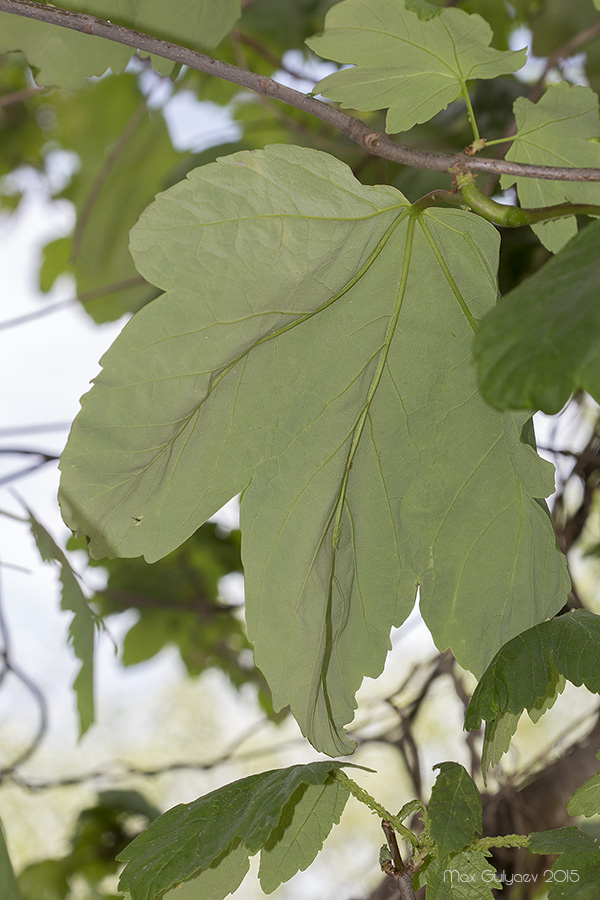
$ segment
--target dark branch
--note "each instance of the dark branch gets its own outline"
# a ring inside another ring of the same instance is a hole
[[[401,145],[382,134],[374,131],[363,122],[327,104],[268,78],[223,62],[176,44],[147,35],[87,14],[65,10],[25,0],[0,0],[1,11],[64,27],[86,34],[107,39],[145,53],[154,54],[238,85],[287,104],[313,115],[333,126],[369,153],[405,165],[444,173],[460,162],[464,171],[494,173],[561,181],[600,182],[600,169],[565,168],[514,163],[501,160],[427,151]]]

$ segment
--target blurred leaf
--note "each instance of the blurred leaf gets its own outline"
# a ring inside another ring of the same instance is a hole
[[[70,89],[79,88],[88,76],[101,76],[109,67],[115,73],[122,73],[135,50],[120,44],[56,26],[6,13],[0,13],[0,52],[20,50],[36,71],[37,84],[56,85]],[[174,4],[165,17],[163,0],[85,0],[85,13],[198,50],[209,49],[216,46],[232,28],[241,13],[241,0],[196,0],[192,3]],[[174,64],[159,58],[152,61],[161,73],[167,74],[172,71]],[[79,0],[63,0],[62,9],[82,11]]]
[[[341,63],[354,63],[354,68],[346,68],[321,80],[315,90],[347,107],[368,110],[389,108],[385,129],[391,133],[406,131],[417,123],[425,122],[458,98],[470,80],[491,78],[520,69],[526,61],[525,51],[498,51],[489,47],[492,34],[490,26],[479,16],[471,16],[459,9],[445,9],[434,17],[424,20],[406,8],[401,0],[392,4],[386,0],[345,0],[333,7],[326,17],[324,33],[307,40],[308,46],[322,57]]]
[[[67,558],[44,527],[37,521],[31,512],[29,512],[30,527],[38,548],[40,555],[44,561],[55,561],[59,564],[62,589],[61,609],[73,612],[73,616],[69,630],[69,641],[77,658],[81,661],[81,666],[73,685],[76,695],[80,726],[80,735],[84,734],[94,720],[94,641],[95,629],[102,622],[91,609]]]
[[[572,239],[564,250],[536,273],[512,291],[481,322],[475,342],[475,355],[478,363],[481,389],[488,402],[499,408],[541,409],[548,413],[558,412],[574,390],[585,389],[600,403],[600,306],[598,302],[600,222],[593,222]]]
[[[0,885],[2,889],[2,900],[21,900],[21,898],[6,845],[1,821],[0,823]]]
[[[160,814],[158,809],[151,804],[139,792],[132,790],[114,790],[101,792],[95,805],[87,807],[80,812],[69,840],[70,848],[63,858],[43,860],[25,867],[18,880],[23,900],[71,900],[73,884],[77,879],[84,881],[88,889],[90,898],[110,900],[115,896],[99,890],[99,886],[105,878],[117,872],[119,865],[115,858],[118,853],[125,848],[140,829],[138,820],[141,816],[148,823]]]
[[[136,270],[129,251],[129,231],[145,207],[168,182],[169,174],[180,165],[185,157],[174,151],[164,119],[159,111],[149,111],[135,75],[126,74],[87,85],[76,94],[58,93],[49,100],[56,115],[54,138],[62,148],[76,153],[80,160],[80,166],[59,196],[69,200],[76,206],[77,220],[73,236],[52,241],[45,249],[40,278],[41,289],[49,290],[57,276],[64,272],[72,273],[85,310],[98,322],[115,319],[130,311],[135,311],[157,295],[155,288],[145,283]]]
[[[131,893],[132,900],[153,900],[179,883],[199,876],[217,863],[209,888],[213,900],[221,900],[243,874],[244,865],[239,847],[244,846],[246,856],[253,855],[263,848],[272,854],[262,870],[268,885],[292,876],[310,855],[314,858],[320,843],[340,814],[343,807],[338,783],[333,781],[330,775],[343,764],[329,761],[264,772],[229,784],[190,803],[176,806],[157,819],[120,854],[119,859],[127,863],[119,883],[120,889]],[[314,815],[306,817],[307,805],[303,800],[310,785],[324,789],[310,795]],[[294,807],[301,803],[301,817],[294,815]],[[325,799],[327,792],[335,799]]]
[[[472,841],[476,833],[482,834],[482,805],[479,791],[463,766],[453,762],[444,762],[433,767],[440,770],[432,790],[428,811],[432,836],[435,840],[437,852],[441,857],[461,850]]]
[[[266,682],[261,672],[253,666],[251,645],[248,641],[241,608],[224,604],[220,592],[220,580],[229,574],[242,572],[239,529],[226,534],[216,523],[206,523],[175,551],[156,563],[150,565],[140,558],[96,561],[88,557],[88,564],[101,567],[108,572],[108,585],[89,600],[104,618],[130,610],[135,610],[139,620],[126,632],[123,645],[122,661],[125,666],[133,665],[150,659],[168,645],[176,647],[190,676],[197,676],[209,668],[218,668],[226,674],[235,688],[241,689],[250,682],[256,686],[260,705],[268,716],[278,722],[287,714],[275,714]],[[67,549],[87,552],[85,541],[71,537]]]

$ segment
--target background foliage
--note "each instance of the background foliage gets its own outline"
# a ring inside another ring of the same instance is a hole
[[[24,200],[22,172],[34,170],[76,212],[73,232],[48,242],[38,269],[40,289],[47,293],[67,275],[80,306],[98,324],[144,308],[104,360],[104,374],[89,397],[63,461],[63,508],[101,557],[116,546],[160,561],[84,559],[85,543],[70,541],[68,557],[42,524],[24,509],[43,557],[58,562],[79,672],[75,686],[82,732],[94,720],[91,645],[99,615],[108,628],[130,610],[119,654],[124,666],[138,666],[173,645],[190,677],[217,667],[245,697],[250,689],[271,721],[283,722],[288,704],[317,749],[335,754],[381,745],[399,759],[410,782],[407,795],[428,801],[427,747],[415,738],[439,680],[450,684],[459,709],[467,707],[474,683],[457,662],[479,675],[504,643],[470,702],[462,760],[476,779],[505,754],[523,708],[535,720],[556,701],[566,678],[597,693],[597,593],[600,360],[597,353],[597,225],[573,216],[516,230],[494,227],[464,210],[434,208],[408,216],[408,205],[429,191],[451,187],[448,174],[410,168],[368,153],[323,120],[193,70],[95,38],[2,13],[0,129],[3,212],[15,216]],[[308,89],[324,74],[306,48],[350,69],[331,65],[316,89],[359,115],[374,132],[398,133],[407,146],[458,152],[481,133],[497,156],[544,165],[597,166],[600,23],[592,0],[447,3],[271,1],[187,4],[165,24],[162,5],[99,3],[66,5],[212,54],[219,60]],[[353,789],[334,775],[340,764],[306,762],[287,783],[284,801],[263,791],[265,808],[277,812],[259,842],[242,825],[225,840],[222,818],[207,829],[219,838],[212,856],[174,864],[160,884],[133,877],[141,846],[158,865],[175,811],[136,843],[123,848],[159,811],[136,792],[103,791],[79,816],[62,858],[29,860],[13,880],[8,856],[0,861],[10,900],[116,898],[117,854],[130,861],[120,886],[134,898],[224,896],[243,879],[250,855],[262,848],[260,881],[267,892],[310,864]],[[535,773],[517,765],[495,770],[482,797],[464,767],[442,763],[428,807],[410,807],[414,854],[427,859],[417,881],[429,898],[494,896],[445,886],[448,862],[480,883],[491,862],[510,875],[556,870],[581,872],[568,897],[591,897],[599,881],[595,837],[566,829],[573,817],[597,814],[597,724],[590,738],[543,753]],[[146,428],[157,408],[156,435],[174,421],[174,447],[199,389],[191,333],[211,328],[206,383],[220,383],[205,418],[234,416],[237,444],[203,423],[187,468],[175,467],[168,453],[163,473],[99,509],[114,530],[94,524],[86,498],[124,474],[105,440],[124,422]],[[374,724],[358,716],[349,741],[344,735],[362,676],[382,671],[390,627],[404,621],[420,583],[422,614],[442,652],[423,659],[382,697],[389,716]],[[199,150],[175,143],[169,115],[179,101],[215,103],[231,115],[238,136]],[[491,175],[479,178],[486,195],[515,184],[522,206],[597,201],[597,186]],[[237,603],[223,599],[222,578],[241,571],[239,531],[199,523],[244,488],[242,510],[250,644]],[[546,428],[560,479],[550,521],[542,499],[552,491],[550,468],[535,455],[528,421],[533,408],[556,414],[570,396],[570,427]],[[45,735],[43,692],[24,675],[23,683],[41,705],[40,729],[23,752],[3,764],[2,781],[17,786]],[[297,564],[315,555],[309,617],[295,620],[287,657],[279,637],[291,628],[287,608],[306,576]],[[197,306],[196,284],[205,285],[216,308],[241,291],[227,327]],[[522,844],[492,850],[478,836],[553,830]],[[285,240],[242,213],[289,217]],[[405,431],[385,413],[398,383],[406,406]],[[250,824],[257,828],[265,772],[252,780]],[[72,161],[66,183],[54,188],[53,161],[61,151]],[[21,667],[4,628],[4,671],[19,677]],[[374,24],[383,32],[375,65],[362,29]],[[164,529],[157,539],[156,492],[167,481]],[[79,576],[101,565],[107,585],[91,590]],[[331,517],[314,516],[311,491],[330,498]],[[226,447],[222,466],[201,489],[198,477]],[[504,885],[504,897],[533,897],[534,887]],[[366,583],[379,602],[363,613],[358,604]],[[478,395],[470,355],[474,326],[481,391]],[[179,394],[163,376],[175,358],[178,371]],[[542,61],[523,71],[525,41]],[[400,353],[385,317],[399,324],[404,342]],[[251,647],[275,694],[275,713],[264,677],[251,661]],[[496,254],[503,301],[494,311]],[[256,424],[271,423],[268,454]],[[214,227],[197,257],[194,250],[207,223]],[[338,672],[331,664],[332,647],[346,660]],[[314,629],[331,629],[324,643],[314,642]],[[187,805],[203,818],[205,797]],[[570,565],[572,592],[555,538]],[[557,613],[581,607],[580,612],[540,624]],[[377,880],[376,836],[373,841],[372,884]],[[517,580],[505,586],[511,559]],[[298,518],[283,529],[292,504]],[[509,597],[498,622],[498,597]],[[168,334],[162,356],[154,343]],[[125,399],[113,405],[115,383]]]

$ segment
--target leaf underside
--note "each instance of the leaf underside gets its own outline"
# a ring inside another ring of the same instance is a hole
[[[127,862],[119,884],[120,890],[129,891],[133,900],[153,900],[158,897],[190,899],[220,900],[238,888],[248,869],[248,857],[261,851],[260,879],[263,889],[269,893],[313,861],[333,825],[338,822],[349,794],[331,775],[341,764],[333,762],[317,762],[262,773],[228,784],[190,803],[176,806],[158,818],[120,854],[119,859]]]
[[[130,59],[136,53],[135,49],[101,38],[7,13],[0,13],[0,52],[21,51],[29,64],[35,68],[37,83],[45,86],[56,85],[69,89],[75,89],[81,86],[86,77],[102,75],[109,68],[115,73],[122,73]],[[136,30],[198,50],[212,49],[228,34],[241,13],[241,0],[198,0],[170,5],[167,18],[163,0],[86,0],[84,11],[79,0],[63,0],[60,5],[63,9],[84,12]],[[170,74],[175,63],[158,57],[152,57],[154,67],[163,75]]]
[[[600,403],[600,306],[598,302],[600,222],[593,222],[572,239],[562,252],[510,293],[482,322],[475,343],[475,354],[478,362],[481,390],[488,401],[499,408],[539,408],[548,413],[557,413],[575,390],[585,389]]]
[[[492,30],[483,18],[457,9],[443,9],[435,17],[421,18],[399,0],[347,0],[332,7],[326,16],[324,33],[309,39],[306,43],[316,54],[340,63],[354,63],[354,68],[346,68],[321,80],[315,90],[347,107],[365,110],[387,109],[386,129],[388,133],[407,131],[416,124],[426,122],[456,99],[466,88],[466,81],[491,78],[518,70],[526,61],[526,51],[499,51],[489,47]]]
[[[587,87],[562,82],[548,87],[542,98],[535,104],[523,97],[517,99],[514,106],[517,134],[506,155],[507,160],[537,165],[568,167],[600,167],[600,146],[597,142],[600,132],[597,94]],[[540,207],[569,202],[573,203],[600,204],[600,184],[585,182],[560,182],[503,175],[500,184],[505,189],[516,183],[520,202],[523,207]],[[574,215],[534,225],[533,229],[545,247],[553,253],[558,253],[577,232],[577,223]]]
[[[362,187],[346,166],[324,153],[275,145],[263,152],[239,153],[199,169],[155,200],[132,231],[132,252],[141,275],[167,292],[136,315],[103,359],[104,369],[84,401],[62,460],[61,506],[68,525],[90,537],[93,556],[145,556],[151,562],[170,552],[234,495],[240,492],[248,627],[257,662],[270,684],[276,709],[289,704],[305,735],[322,751],[336,756],[354,748],[341,729],[353,717],[355,693],[364,676],[380,675],[390,643],[390,626],[401,624],[411,611],[419,584],[422,613],[440,649],[450,646],[461,664],[479,674],[505,641],[560,609],[569,590],[566,569],[544,504],[536,501],[553,491],[552,467],[520,438],[528,414],[499,414],[479,397],[471,358],[472,324],[495,304],[498,236],[493,226],[462,210],[432,210],[414,217],[404,197],[392,187]]]
[[[600,668],[597,663],[600,653],[600,617],[586,610],[577,610],[552,620],[535,626],[514,638],[499,651],[477,686],[466,713],[465,727],[469,729],[480,728],[482,720],[487,721],[483,752],[489,758],[488,744],[496,739],[496,730],[504,727],[504,721],[510,723],[510,734],[514,733],[520,715],[525,709],[531,713],[548,707],[566,679],[577,686],[585,685],[591,692],[600,694]],[[498,745],[489,764],[495,764],[508,747],[508,740],[504,741]]]

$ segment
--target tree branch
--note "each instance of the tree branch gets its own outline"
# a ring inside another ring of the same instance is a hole
[[[398,144],[383,134],[373,131],[368,125],[336,108],[266,77],[250,72],[165,40],[159,39],[87,14],[47,6],[28,0],[0,0],[0,12],[5,12],[60,26],[86,34],[107,39],[145,53],[157,55],[177,63],[214,76],[280,101],[311,114],[335,127],[369,153],[408,166],[446,173],[453,166],[460,162],[463,171],[493,173],[561,181],[600,182],[600,169],[567,168],[522,164],[501,160],[422,150]]]

